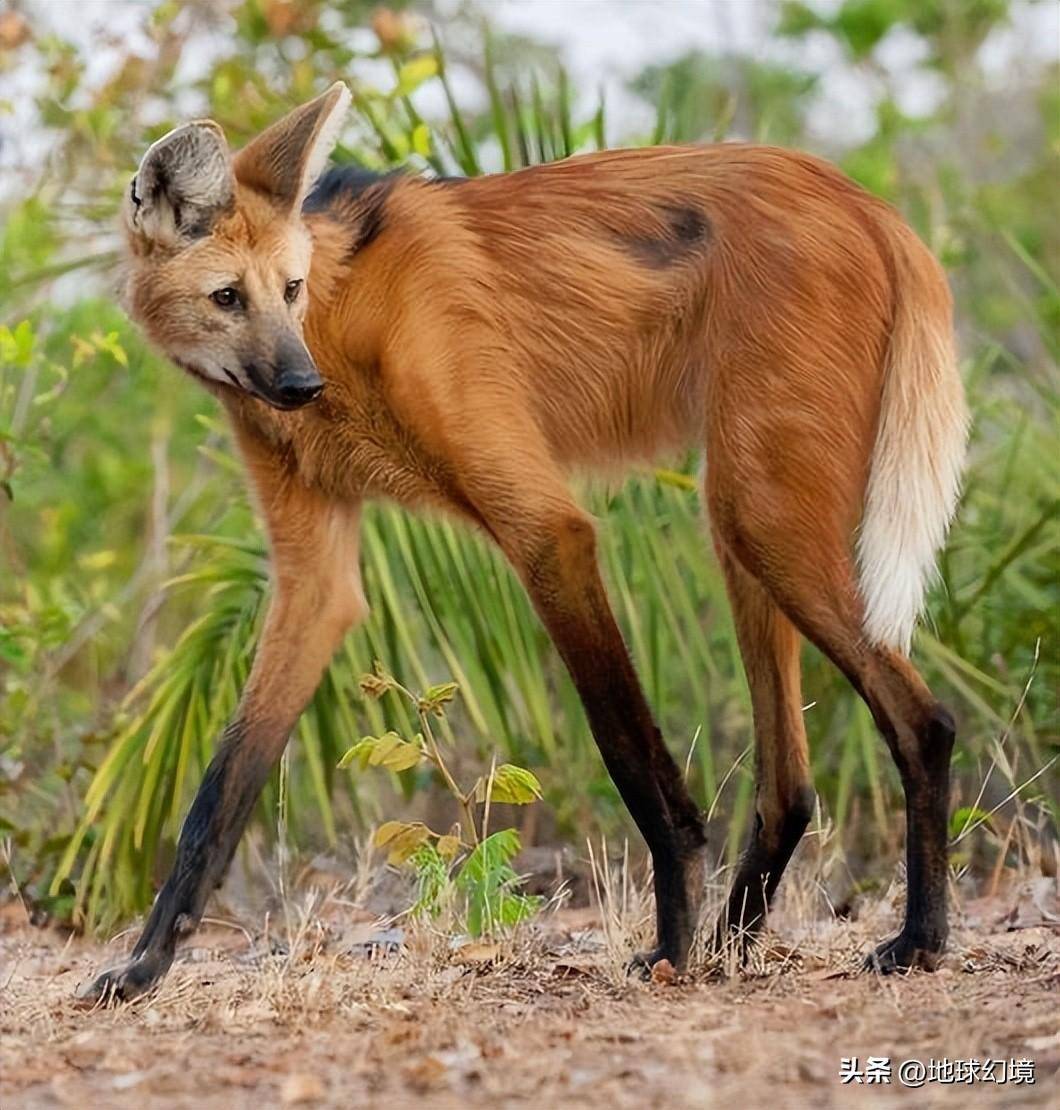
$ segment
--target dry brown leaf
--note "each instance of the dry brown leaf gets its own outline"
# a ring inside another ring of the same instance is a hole
[[[671,986],[677,982],[678,977],[675,969],[669,960],[664,958],[658,961],[652,966],[651,973],[651,979],[652,983],[657,984]]]
[[[556,961],[552,968],[552,973],[558,977],[595,976],[599,970],[599,962],[588,958],[581,959],[575,958],[565,958]]]
[[[494,943],[481,941],[471,941],[457,949],[453,956],[453,961],[457,963],[474,966],[495,962],[500,956],[500,946]]]
[[[824,967],[808,972],[802,977],[804,981],[815,982],[819,982],[831,980],[848,978],[850,973],[845,969],[841,968],[837,969],[833,967]]]

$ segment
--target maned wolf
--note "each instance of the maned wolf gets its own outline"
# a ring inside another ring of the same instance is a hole
[[[369,496],[450,513],[481,529],[508,557],[573,677],[605,763],[653,855],[658,947],[638,960],[684,966],[698,918],[705,857],[704,823],[653,720],[598,574],[594,522],[571,498],[568,472],[638,463],[692,444],[706,448],[704,491],[750,685],[757,747],[757,819],[714,941],[755,931],[814,807],[800,692],[800,636],[819,646],[867,703],[900,771],[907,806],[908,902],[904,928],[867,961],[878,970],[935,966],[946,940],[948,774],[955,725],[906,658],[923,593],[957,499],[968,422],[954,351],[950,297],[942,270],[900,217],[821,161],[797,152],[740,144],[602,152],[466,182],[324,168],[351,98],[340,82],[231,155],[215,122],[189,122],[148,149],[125,198],[128,309],[154,343],[223,403],[269,533],[275,588],[250,679],[182,828],[175,862],[128,964],[105,972],[82,992],[89,1001],[133,998],[160,979],[222,878],[260,791],[344,633],[366,613],[358,566],[358,513]]]

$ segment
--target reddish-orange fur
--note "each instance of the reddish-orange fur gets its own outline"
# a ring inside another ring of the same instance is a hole
[[[496,441],[531,482],[537,474],[549,483],[574,467],[613,467],[715,439],[738,452],[758,434],[768,437],[772,462],[798,469],[804,452],[788,453],[788,443],[811,439],[807,467],[835,471],[849,531],[855,526],[875,430],[882,363],[893,306],[887,227],[896,217],[822,162],[789,152],[729,144],[713,148],[609,152],[442,189],[411,177],[392,188],[386,206],[387,233],[347,263],[341,210],[307,219],[314,244],[306,338],[329,384],[321,404],[296,414],[277,414],[225,389],[236,419],[276,442],[293,443],[303,473],[345,495],[382,494],[410,503],[432,501],[451,508],[455,485],[468,488],[478,467],[492,467]],[[657,214],[664,205],[699,205],[710,221],[702,240],[665,267],[645,266],[627,244],[665,235]],[[247,196],[233,219],[214,232],[252,252],[267,252],[269,238],[282,234],[268,205]],[[804,474],[781,475],[784,487],[812,486]],[[743,426],[768,406],[767,429]],[[368,427],[380,458],[364,447]],[[404,430],[415,446],[398,443]]]
[[[166,970],[176,936],[202,913],[204,878],[222,872],[249,799],[278,754],[344,630],[364,613],[357,562],[357,517],[364,498],[378,497],[453,514],[481,528],[508,556],[574,677],[605,761],[654,855],[660,956],[684,961],[699,902],[704,854],[702,821],[653,722],[599,578],[593,522],[569,493],[570,472],[619,469],[688,447],[706,448],[705,494],[751,689],[758,747],[757,825],[718,933],[756,927],[813,807],[799,677],[800,632],[826,652],[867,701],[894,754],[908,795],[910,898],[906,928],[877,958],[881,966],[934,965],[945,936],[945,798],[952,723],[901,653],[868,636],[852,548],[875,467],[894,469],[881,504],[909,480],[944,528],[955,468],[924,476],[937,445],[955,458],[963,428],[959,382],[952,370],[949,296],[941,270],[894,213],[816,157],[741,144],[606,152],[450,186],[404,176],[352,194],[302,217],[302,200],[342,114],[338,88],[276,125],[235,158],[230,182],[195,173],[225,160],[213,125],[188,125],[161,154],[150,152],[131,192],[129,303],[150,336],[207,382],[226,407],[269,531],[277,590],[240,713],[185,827],[177,864],[128,968],[101,977],[95,991],[133,994]],[[326,386],[318,401],[296,411],[277,411],[230,362],[253,359],[301,333]],[[224,314],[210,301],[211,283],[240,285],[242,310]],[[163,186],[185,170],[192,215],[166,204]],[[917,449],[912,475],[899,457],[903,435]],[[284,296],[308,264],[308,296]]]

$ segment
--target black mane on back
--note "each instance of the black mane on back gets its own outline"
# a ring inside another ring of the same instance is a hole
[[[352,257],[373,242],[383,231],[387,222],[387,202],[392,189],[401,180],[416,177],[412,171],[400,168],[383,173],[370,170],[355,164],[346,164],[331,167],[324,172],[303,202],[302,211],[306,215],[329,212],[333,217],[347,224],[353,233],[346,255]],[[468,179],[453,177],[419,178],[428,185],[450,186]]]
[[[338,201],[358,198],[371,187],[404,172],[399,170],[382,173],[370,170],[355,164],[344,164],[329,167],[317,181],[303,203],[303,213],[310,214],[325,211]]]
[[[415,176],[410,170],[400,168],[384,172],[374,171],[353,163],[330,166],[318,180],[304,201],[302,211],[306,214],[323,212],[339,202],[359,199],[374,186],[384,185],[383,193],[404,176]],[[445,186],[459,185],[469,179],[458,176],[421,177],[426,184]]]

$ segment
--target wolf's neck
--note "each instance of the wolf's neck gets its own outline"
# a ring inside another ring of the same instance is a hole
[[[382,337],[388,321],[388,309],[376,259],[351,252],[352,245],[349,231],[332,218],[321,217],[307,221],[313,241],[313,252],[308,283],[309,306],[304,326],[305,339],[310,350],[327,377],[345,376],[348,367],[376,365],[379,361]],[[371,253],[378,253],[378,245],[372,244]]]

